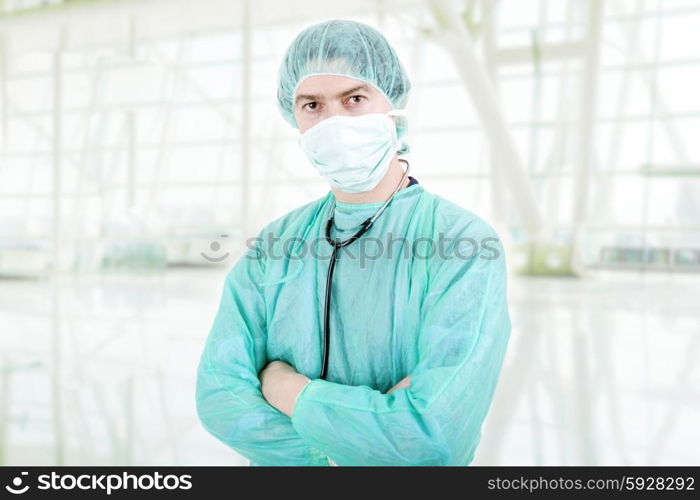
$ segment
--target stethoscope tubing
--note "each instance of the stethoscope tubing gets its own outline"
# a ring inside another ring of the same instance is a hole
[[[410,168],[408,161],[401,159],[400,161],[406,162],[407,166],[400,182],[390,197],[374,215],[363,222],[360,229],[351,237],[343,241],[338,241],[331,238],[330,234],[333,223],[334,204],[331,210],[331,214],[326,224],[325,233],[326,240],[333,248],[330,259],[327,277],[325,295],[323,329],[324,327],[322,361],[321,372],[319,378],[325,379],[327,374],[329,353],[330,337],[330,329],[329,324],[330,320],[329,313],[331,301],[331,293],[332,281],[337,255],[341,248],[350,244],[358,239],[370,229],[374,222],[384,211],[404,183]]]

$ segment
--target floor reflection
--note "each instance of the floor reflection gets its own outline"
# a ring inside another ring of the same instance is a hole
[[[181,269],[153,275],[65,278],[54,282],[0,281],[0,464],[243,465],[248,462],[207,434],[197,420],[194,398],[196,364],[215,313],[225,271]],[[514,329],[504,369],[483,433],[474,465],[536,465],[697,464],[700,457],[700,374],[697,369],[700,338],[700,310],[697,306],[700,282],[697,276],[629,273],[599,273],[586,280],[513,277],[509,292]]]

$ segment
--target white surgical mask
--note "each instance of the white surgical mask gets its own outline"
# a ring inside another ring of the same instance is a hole
[[[397,136],[396,125],[389,115],[404,115],[404,110],[397,109],[384,113],[372,113],[356,116],[335,115],[322,121],[305,131],[299,138],[299,144],[312,164],[335,188],[348,193],[371,191],[384,177],[395,154],[403,146]]]

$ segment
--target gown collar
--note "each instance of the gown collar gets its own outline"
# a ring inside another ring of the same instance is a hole
[[[376,213],[377,210],[383,205],[384,201],[365,203],[346,203],[335,200],[335,207],[333,215],[333,229],[344,235],[347,233],[353,233],[359,229],[362,222]],[[389,211],[393,209],[399,209],[402,211],[416,202],[419,196],[424,190],[420,184],[414,183],[398,191],[385,211],[377,220],[378,221],[387,216]],[[335,196],[331,190],[329,193],[329,207],[332,206]]]

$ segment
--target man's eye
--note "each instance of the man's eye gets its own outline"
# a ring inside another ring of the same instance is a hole
[[[317,105],[317,103],[315,102],[311,102],[306,104],[302,107],[304,107],[312,105]],[[314,107],[312,110],[315,109]]]
[[[351,99],[357,98],[364,99],[364,96],[359,95],[356,95],[351,97],[349,98]],[[355,101],[355,103],[359,102],[360,101]]]

